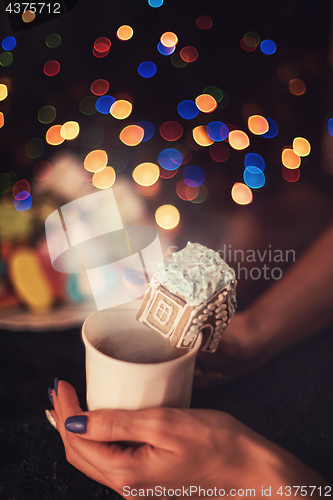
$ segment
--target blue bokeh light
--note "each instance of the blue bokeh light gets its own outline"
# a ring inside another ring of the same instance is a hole
[[[183,155],[177,150],[172,148],[168,148],[163,150],[158,154],[158,160],[159,164],[165,169],[168,170],[174,170],[178,168],[182,163],[183,159]]]
[[[96,101],[95,106],[96,110],[102,114],[109,114],[112,104],[117,101],[116,100],[113,96],[105,95],[103,95]]]
[[[139,65],[137,69],[139,74],[144,78],[150,78],[156,74],[157,68],[155,64],[150,61],[144,61]]]
[[[198,115],[200,111],[195,102],[190,100],[187,100],[180,102],[177,107],[177,110],[179,114],[182,118],[187,119],[189,120],[194,118]]]
[[[277,49],[277,47],[274,41],[267,39],[265,40],[263,40],[260,45],[260,48],[263,53],[267,55],[271,55],[275,53]]]
[[[332,118],[328,120],[328,131],[331,136],[333,136],[333,118]]]
[[[30,194],[23,200],[14,199],[14,206],[17,211],[26,211],[30,209],[32,205],[32,198]]]
[[[148,0],[148,4],[152,7],[155,8],[161,7],[163,4],[164,0]]]
[[[7,51],[13,50],[16,47],[17,43],[15,38],[11,36],[8,36],[4,38],[2,42],[2,48]]]
[[[206,176],[204,171],[199,167],[195,166],[187,166],[189,167],[185,167],[182,173],[183,179],[186,184],[191,187],[197,187],[203,184],[205,180]]]
[[[209,138],[217,142],[220,142],[228,138],[229,133],[229,130],[227,126],[222,122],[218,121],[214,121],[209,123],[208,123],[206,127],[206,131]]]
[[[251,167],[256,167],[263,171],[265,170],[265,162],[263,158],[259,154],[253,153],[249,153],[245,155],[244,163],[246,168]]]
[[[275,121],[269,118],[266,118],[267,122],[268,122],[269,128],[267,132],[261,135],[263,137],[268,138],[272,138],[278,135],[278,126]]]
[[[144,136],[142,140],[142,142],[146,142],[147,141],[153,137],[155,131],[155,127],[151,122],[145,121],[139,121],[141,122],[137,122],[136,125],[141,127],[144,131]]]
[[[253,166],[248,166],[250,167],[245,168],[243,176],[244,181],[250,188],[254,189],[258,189],[264,186],[265,184],[265,176],[261,169],[257,167]]]
[[[166,56],[171,55],[175,50],[176,46],[168,47],[164,46],[160,41],[157,46],[158,51],[163,55]]]

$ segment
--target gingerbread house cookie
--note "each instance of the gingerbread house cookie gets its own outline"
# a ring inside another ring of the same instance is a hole
[[[234,272],[220,257],[218,253],[199,244],[188,242],[187,246],[180,251],[172,254],[171,258],[158,264],[158,268],[150,284],[137,314],[137,319],[148,327],[158,332],[175,346],[182,348],[188,348],[192,346],[201,330],[203,334],[203,341],[201,350],[211,352],[215,351],[221,338],[223,331],[230,322],[236,308],[236,281]]]

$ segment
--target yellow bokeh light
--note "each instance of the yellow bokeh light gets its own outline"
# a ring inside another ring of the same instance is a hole
[[[110,114],[115,118],[121,120],[126,118],[131,114],[132,110],[132,105],[129,101],[125,100],[117,100],[117,101],[113,103],[110,110]]]
[[[249,137],[248,136],[245,132],[238,130],[233,130],[229,132],[229,138],[228,136],[230,146],[234,149],[238,150],[242,150],[248,147],[250,143]]]
[[[108,161],[108,157],[107,153],[103,150],[94,150],[87,154],[84,161],[84,168],[89,171],[92,172],[98,172],[102,170],[106,167]]]
[[[120,139],[125,145],[130,146],[135,146],[139,144],[142,140],[144,136],[144,130],[143,128],[136,125],[129,125],[124,128],[120,133],[119,137]]]
[[[265,133],[269,130],[269,126],[268,122],[263,116],[259,115],[253,115],[248,118],[248,127],[251,132],[256,135],[261,135]]]
[[[1,111],[0,113],[0,127],[1,129],[4,125],[4,115]]]
[[[296,137],[293,142],[293,149],[297,156],[304,157],[310,154],[311,148],[309,141],[304,138],[300,137]]]
[[[49,128],[46,134],[46,142],[51,145],[55,145],[53,146],[59,145],[63,143],[65,139],[61,136],[61,131],[62,125],[53,125],[53,126]]]
[[[213,111],[217,108],[217,103],[214,97],[208,94],[200,94],[195,100],[195,102],[200,111],[204,112],[205,113],[209,113]]]
[[[123,25],[119,27],[116,33],[117,38],[123,41],[127,41],[128,40],[132,37],[134,32],[133,31],[132,27],[128,25]]]
[[[161,43],[166,47],[174,47],[178,42],[178,38],[176,34],[172,32],[165,32],[160,38]]]
[[[80,129],[79,125],[77,122],[73,121],[67,121],[61,128],[60,133],[61,137],[62,137],[67,140],[73,140],[78,136]]]
[[[246,205],[251,203],[253,199],[253,195],[251,190],[246,184],[240,183],[235,183],[232,188],[231,193],[232,199],[238,204],[242,205]]]
[[[95,172],[92,178],[92,183],[96,188],[103,189],[107,189],[111,187],[114,183],[116,179],[116,175],[115,171],[112,167],[108,166],[104,167],[101,171]]]
[[[209,146],[215,142],[207,135],[206,128],[205,126],[198,126],[193,129],[192,134],[195,141],[195,142],[201,146]]]
[[[8,90],[7,85],[3,84],[0,84],[0,101],[5,100],[8,95]]]
[[[30,10],[26,10],[22,15],[22,19],[24,23],[29,23],[33,21],[36,17],[36,14]]]
[[[172,205],[162,205],[156,210],[155,215],[155,219],[158,225],[162,228],[167,230],[171,230],[178,226],[180,219],[180,215],[178,209]]]
[[[300,156],[296,154],[293,149],[289,148],[285,148],[282,152],[282,162],[285,167],[291,169],[295,169],[299,167],[301,162]]]
[[[133,171],[132,175],[135,182],[142,186],[150,186],[156,183],[159,177],[160,171],[159,166],[153,163],[149,162],[145,162],[138,165]]]

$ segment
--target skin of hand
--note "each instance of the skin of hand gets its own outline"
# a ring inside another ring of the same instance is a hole
[[[207,489],[211,488],[224,489],[228,494],[231,489],[256,489],[256,497],[262,498],[260,489],[272,487],[273,491],[284,485],[328,485],[325,481],[289,453],[264,438],[242,424],[228,414],[212,410],[161,408],[134,411],[116,410],[99,410],[82,412],[75,390],[70,384],[61,380],[58,386],[58,396],[52,391],[54,408],[51,412],[56,421],[58,430],[63,441],[68,462],[92,479],[113,489],[125,497],[132,499],[139,495],[139,489],[154,488],[158,486],[166,488],[164,496],[168,496],[168,489],[177,490],[176,496],[188,496],[182,491],[195,486]],[[87,416],[86,433],[76,434],[65,429],[65,419],[75,415]],[[199,498],[193,491],[192,498]],[[131,441],[131,445],[127,446],[123,443]],[[130,494],[133,488],[138,492]],[[313,494],[312,498],[320,498]],[[126,485],[129,489],[123,490]]]

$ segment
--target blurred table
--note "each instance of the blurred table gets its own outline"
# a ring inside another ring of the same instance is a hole
[[[120,497],[117,493],[91,480],[66,462],[62,441],[57,433],[46,420],[44,410],[51,408],[46,391],[56,376],[69,382],[76,388],[82,405],[85,409],[85,355],[79,327],[60,331],[44,331],[32,332],[0,330],[1,347],[0,352],[1,377],[0,382],[1,405],[0,420],[0,498],[7,500],[35,500],[41,497],[45,500],[110,499]],[[248,426],[296,455],[305,463],[333,482],[333,439],[332,426],[333,404],[333,365],[332,361],[333,343],[332,329],[328,329],[305,344],[281,355],[259,371],[222,387],[194,390],[192,407],[210,408],[228,412]]]

